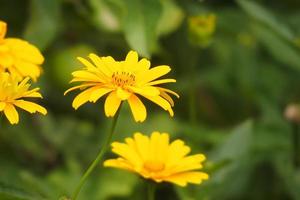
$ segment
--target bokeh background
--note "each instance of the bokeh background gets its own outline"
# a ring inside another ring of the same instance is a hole
[[[114,140],[120,141],[138,131],[148,134],[155,130],[169,132],[173,139],[178,138],[184,139],[192,148],[193,153],[203,152],[209,157],[204,168],[212,178],[199,186],[177,187],[167,184],[161,184],[157,193],[157,199],[172,200],[300,200],[300,169],[297,160],[300,156],[299,143],[299,109],[296,105],[300,99],[300,0],[275,1],[267,0],[116,0],[0,0],[0,19],[8,22],[8,37],[22,37],[40,48],[46,60],[43,66],[43,75],[35,85],[40,86],[44,99],[39,102],[48,109],[49,113],[46,117],[22,112],[20,123],[15,126],[10,126],[6,120],[2,120],[0,130],[0,200],[10,200],[57,199],[63,195],[70,195],[83,172],[96,155],[107,133],[111,120],[103,116],[103,99],[94,104],[87,104],[76,111],[70,106],[75,94],[63,96],[63,92],[70,87],[71,72],[82,67],[75,57],[86,56],[92,52],[102,55],[110,55],[117,59],[123,59],[128,51],[132,49],[137,50],[141,56],[151,58],[152,66],[166,64],[173,68],[170,77],[177,78],[177,83],[169,86],[182,96],[175,103],[175,114],[173,118],[151,103],[147,103],[148,113],[147,120],[140,125],[134,122],[127,106],[123,107]],[[103,169],[99,166],[85,186],[79,198],[83,200],[104,200],[145,199],[145,190],[142,179],[126,172],[113,169]],[[288,116],[283,113],[290,104]],[[106,158],[112,157],[112,153],[107,153]]]

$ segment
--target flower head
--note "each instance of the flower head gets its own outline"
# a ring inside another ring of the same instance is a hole
[[[111,57],[99,57],[94,54],[88,55],[92,62],[80,57],[77,59],[86,67],[82,70],[72,72],[73,78],[71,82],[82,82],[79,86],[72,87],[64,93],[77,89],[83,89],[85,90],[75,97],[72,105],[76,109],[88,101],[95,102],[101,97],[108,94],[104,105],[106,117],[113,117],[117,111],[122,101],[128,101],[130,107],[135,121],[143,122],[146,118],[146,109],[140,98],[140,95],[150,100],[169,112],[172,117],[173,113],[172,106],[175,104],[169,94],[172,94],[178,97],[176,93],[168,89],[157,86],[157,85],[177,81],[174,79],[157,79],[166,74],[171,70],[169,66],[163,65],[155,67],[150,69],[150,62],[144,58],[139,61],[137,52],[131,51],[127,54],[125,61],[116,61]]]
[[[176,140],[169,144],[169,135],[166,133],[153,132],[150,138],[140,133],[135,133],[133,138],[126,138],[124,143],[116,142],[112,143],[112,151],[120,156],[119,158],[106,160],[103,166],[119,168],[139,174],[146,179],[151,179],[158,183],[164,181],[174,183],[181,186],[185,186],[189,183],[199,184],[204,180],[208,179],[208,174],[197,170],[202,169],[202,163],[205,159],[204,154],[199,154],[187,156],[191,150],[190,147],[186,146],[182,140]]]
[[[201,15],[189,17],[188,21],[189,29],[189,33],[190,39],[193,44],[196,44],[202,47],[205,47],[209,45],[211,41],[216,28],[216,16],[213,14],[201,14]]]
[[[27,77],[31,77],[34,81],[39,77],[41,73],[41,69],[40,65],[44,62],[44,58],[40,52],[36,47],[29,43],[23,40],[15,38],[4,38],[7,30],[5,21],[0,21],[0,72],[8,71],[16,76],[20,79]]]
[[[39,105],[29,101],[22,99],[31,97],[36,98],[42,98],[41,94],[38,92],[39,88],[34,88],[36,89],[29,90],[30,85],[28,82],[30,78],[26,78],[19,82],[17,77],[6,72],[2,72],[4,73],[0,73],[0,112],[4,112],[5,115],[11,124],[17,124],[19,121],[19,117],[18,113],[15,108],[16,106],[27,111],[31,113],[39,112],[45,115],[47,112],[45,108]]]

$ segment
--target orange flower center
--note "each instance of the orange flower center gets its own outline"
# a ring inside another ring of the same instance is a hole
[[[165,168],[165,164],[161,162],[157,161],[147,161],[144,163],[144,167],[147,171],[152,172],[157,172],[161,171]]]
[[[124,87],[122,86],[127,85],[132,86],[135,82],[135,75],[131,74],[133,73],[127,72],[114,72],[112,76],[112,83],[120,87]]]

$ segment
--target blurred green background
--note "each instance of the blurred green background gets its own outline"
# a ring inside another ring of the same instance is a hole
[[[172,66],[172,72],[169,76],[177,79],[177,84],[170,84],[170,88],[178,92],[181,96],[175,103],[175,115],[173,119],[155,105],[147,102],[148,116],[144,123],[138,124],[133,121],[128,107],[123,107],[114,140],[120,141],[138,131],[148,134],[155,130],[169,132],[173,139],[178,138],[184,139],[192,148],[193,153],[201,152],[206,154],[208,158],[205,167],[211,178],[198,187],[193,185],[183,188],[161,183],[157,193],[157,199],[169,200],[300,200],[300,170],[299,166],[300,150],[296,148],[300,141],[296,141],[299,130],[298,125],[300,113],[297,105],[288,120],[284,115],[287,105],[300,102],[300,0],[275,1],[267,0],[97,0],[0,0],[0,19],[8,23],[8,37],[21,37],[36,45],[41,49],[46,60],[43,66],[44,73],[35,85],[40,86],[44,99],[40,102],[50,111],[47,116],[31,115],[22,111],[20,123],[12,127],[4,119],[0,131],[0,200],[7,200],[54,200],[63,195],[70,195],[83,172],[96,155],[107,133],[111,120],[103,116],[103,99],[95,104],[87,104],[76,111],[70,106],[75,94],[63,96],[63,92],[68,88],[72,71],[81,67],[76,56],[87,56],[91,51],[101,55],[110,55],[117,59],[123,59],[130,49],[137,50],[141,56],[151,58],[152,66],[166,64]],[[114,169],[104,169],[99,167],[84,187],[79,199],[86,200],[105,200],[144,199],[145,190],[142,180],[135,175]],[[216,18],[215,31],[209,29],[205,19],[207,14],[213,14]],[[199,23],[190,23],[193,17],[200,18]],[[107,153],[106,158],[113,157],[112,153]]]

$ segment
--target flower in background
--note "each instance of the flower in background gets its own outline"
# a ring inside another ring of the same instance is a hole
[[[159,183],[164,181],[173,183],[182,186],[186,186],[188,183],[199,184],[204,180],[206,180],[210,177],[205,173],[198,170],[203,167],[202,162],[206,159],[203,154],[187,155],[191,151],[190,147],[186,146],[182,140],[176,140],[169,144],[169,135],[166,133],[153,132],[150,138],[140,133],[135,133],[133,138],[126,138],[124,143],[116,142],[112,143],[112,151],[120,156],[119,158],[106,160],[103,166],[118,168],[139,174],[146,179],[151,179],[156,182]]]
[[[41,73],[41,69],[40,65],[44,62],[44,58],[40,52],[36,47],[29,43],[23,40],[15,38],[5,38],[7,27],[6,23],[0,20],[0,72],[8,71],[12,74],[14,74],[20,79],[27,77],[31,77],[34,81],[39,77]]]
[[[172,94],[179,97],[176,93],[168,89],[160,87],[158,85],[177,81],[174,79],[157,79],[166,74],[171,70],[169,66],[163,65],[155,67],[150,69],[150,61],[144,58],[138,61],[138,54],[134,51],[130,51],[127,55],[125,61],[116,61],[111,57],[99,57],[94,54],[90,54],[89,57],[92,62],[80,57],[77,59],[86,67],[82,70],[72,72],[73,78],[70,82],[81,82],[81,84],[71,88],[64,93],[77,89],[83,89],[85,90],[75,97],[72,105],[76,109],[88,101],[95,102],[101,97],[108,94],[104,105],[106,117],[113,117],[116,113],[122,101],[128,101],[130,107],[135,121],[140,122],[144,121],[146,118],[146,108],[140,98],[140,95],[150,100],[169,112],[172,117],[174,113],[171,107],[175,105],[169,94]]]
[[[198,45],[202,47],[206,47],[211,43],[213,34],[214,34],[216,27],[216,16],[213,14],[200,14],[202,15],[193,16],[188,18],[189,38],[191,43],[194,44]]]
[[[26,78],[19,82],[17,77],[6,72],[2,72],[4,73],[0,73],[0,112],[4,112],[5,115],[11,124],[17,124],[19,121],[19,116],[16,110],[15,106],[32,113],[38,112],[44,115],[47,113],[47,110],[43,107],[37,104],[23,99],[24,98],[42,98],[41,94],[38,92],[39,88],[34,88],[36,89],[29,90],[30,85],[28,82],[30,78]]]

